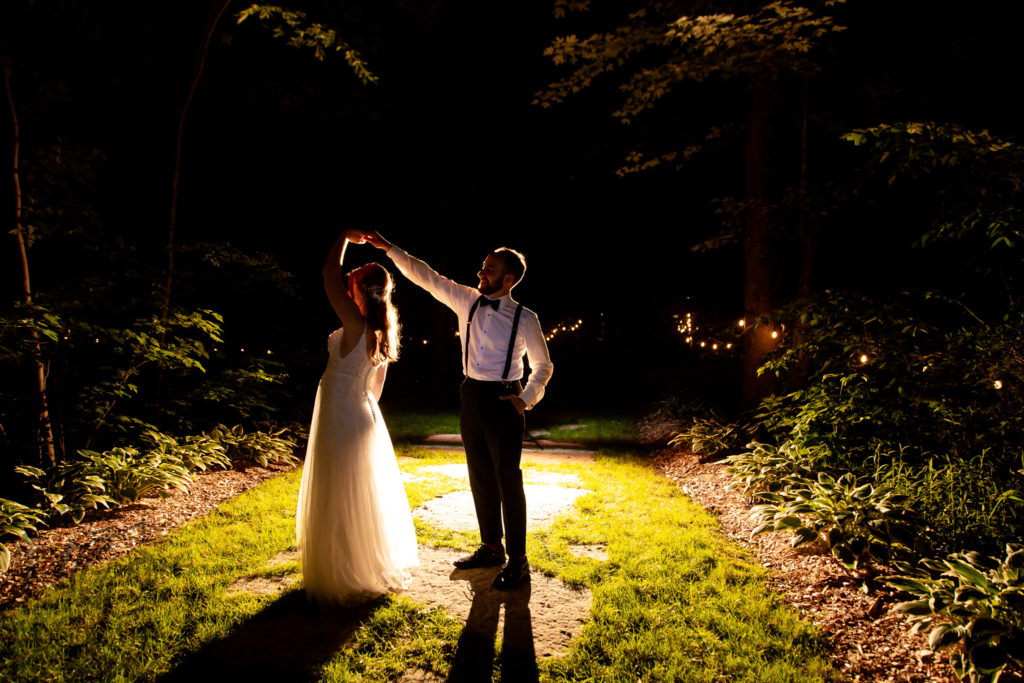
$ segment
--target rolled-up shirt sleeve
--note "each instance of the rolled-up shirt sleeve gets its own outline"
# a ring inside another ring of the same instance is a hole
[[[520,329],[526,343],[527,357],[531,368],[531,372],[527,383],[520,396],[528,409],[533,408],[542,398],[545,392],[545,388],[553,373],[553,368],[543,332],[538,319],[534,314],[523,319]]]

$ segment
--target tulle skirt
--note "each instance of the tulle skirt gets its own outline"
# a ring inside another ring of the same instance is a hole
[[[296,534],[302,562],[305,591],[309,598],[327,602],[344,603],[408,588],[412,580],[411,569],[418,566],[417,545],[410,507],[403,487],[392,444],[375,399],[369,393],[346,390],[324,377],[318,390],[310,431],[296,514]]]

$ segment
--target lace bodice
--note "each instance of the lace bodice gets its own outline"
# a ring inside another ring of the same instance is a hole
[[[344,391],[351,391],[359,393],[372,393],[371,389],[375,373],[380,365],[371,362],[366,353],[366,346],[365,337],[367,328],[364,326],[363,332],[353,348],[345,356],[341,356],[341,345],[344,333],[344,328],[340,328],[331,333],[328,338],[328,347],[329,359],[324,378],[329,378],[336,389]]]

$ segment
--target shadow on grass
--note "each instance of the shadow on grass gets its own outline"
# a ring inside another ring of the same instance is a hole
[[[451,576],[452,580],[467,580],[473,599],[466,623],[460,635],[448,681],[455,683],[465,683],[492,680],[495,652],[495,640],[497,634],[500,608],[504,605],[505,614],[500,661],[501,680],[529,683],[539,680],[529,602],[532,593],[529,581],[509,591],[494,590],[491,585],[497,572],[485,570],[455,570]]]
[[[237,627],[225,638],[208,644],[179,663],[176,668],[158,679],[161,683],[188,682],[212,680],[283,681],[302,681],[319,680],[321,666],[351,642],[360,626],[385,603],[384,599],[346,608],[323,608],[308,602],[302,589],[297,589],[283,595],[250,619]]]

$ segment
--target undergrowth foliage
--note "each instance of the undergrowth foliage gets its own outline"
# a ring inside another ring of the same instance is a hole
[[[739,489],[759,500],[757,533],[789,531],[795,546],[816,542],[851,572],[873,574],[895,565],[901,573],[886,580],[916,598],[900,605],[918,628],[931,628],[931,649],[955,648],[955,672],[978,682],[996,680],[1007,665],[1021,663],[1024,610],[1024,552],[1016,545],[1024,535],[1024,337],[1024,310],[1014,293],[1019,287],[1024,207],[1024,147],[952,126],[912,122],[853,132],[847,139],[870,148],[869,174],[884,175],[891,185],[910,179],[939,195],[940,214],[917,243],[926,249],[940,244],[958,256],[950,267],[966,269],[967,289],[951,292],[932,290],[871,293],[828,291],[796,301],[772,314],[772,326],[783,331],[779,345],[759,369],[778,376],[779,391],[759,404],[751,425],[759,440],[726,461]]]
[[[264,431],[245,431],[240,425],[230,428],[220,425],[205,433],[181,439],[153,430],[147,432],[139,447],[115,447],[102,452],[81,450],[76,458],[64,461],[47,470],[32,466],[21,466],[14,468],[34,490],[34,507],[0,499],[0,538],[13,535],[26,541],[46,519],[66,519],[79,524],[88,511],[128,504],[147,496],[165,497],[173,489],[187,490],[198,474],[211,468],[229,469],[236,463],[250,463],[265,467],[272,463],[298,463],[295,451],[304,431],[296,425],[265,424]],[[10,552],[0,544],[0,571],[6,571]]]
[[[954,668],[958,676],[968,675],[972,683],[989,683],[998,679],[1004,667],[1011,661],[1018,666],[1024,665],[1024,548],[1009,543],[1002,558],[975,552],[952,554],[942,560],[924,559],[918,567],[908,563],[896,563],[901,574],[886,578],[887,583],[913,595],[915,599],[899,604],[896,609],[908,615],[916,631],[929,630],[929,644],[932,650],[957,649],[953,659]]]

